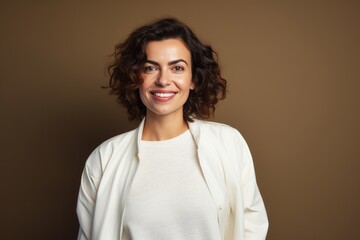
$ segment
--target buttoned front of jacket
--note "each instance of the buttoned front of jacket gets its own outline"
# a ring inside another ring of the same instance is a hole
[[[237,130],[224,124],[198,120],[188,123],[190,131],[196,143],[199,162],[205,180],[218,211],[218,217],[219,229],[224,240],[260,240],[265,239],[268,226],[266,211],[256,183],[255,172],[250,152],[245,141]],[[104,142],[92,152],[87,161],[83,172],[78,200],[77,211],[80,226],[78,240],[110,240],[121,239],[122,235],[123,221],[127,198],[138,166],[141,162],[141,137],[144,124],[144,119],[138,128],[129,132],[116,136]]]

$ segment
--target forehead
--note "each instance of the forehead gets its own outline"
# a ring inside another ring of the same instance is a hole
[[[165,40],[155,41],[151,41],[147,43],[146,48],[146,52],[148,59],[161,58],[185,58],[189,60],[190,60],[191,54],[188,48],[181,39],[167,39]]]

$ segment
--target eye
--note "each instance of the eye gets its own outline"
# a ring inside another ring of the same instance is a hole
[[[178,66],[174,66],[172,70],[176,72],[184,71],[185,70],[183,66],[182,66],[176,65]]]
[[[144,70],[143,68],[144,73],[149,73],[156,70],[157,69],[153,66],[149,65],[148,66],[144,66]]]

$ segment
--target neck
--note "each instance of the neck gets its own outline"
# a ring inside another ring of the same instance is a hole
[[[142,136],[142,140],[151,141],[158,141],[170,139],[175,137],[186,131],[188,128],[188,126],[182,115],[177,117],[169,116],[155,116],[151,114],[147,114],[143,131]]]

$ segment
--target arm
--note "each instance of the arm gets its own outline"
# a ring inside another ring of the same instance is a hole
[[[99,154],[96,149],[89,157],[84,168],[81,179],[81,183],[78,197],[77,208],[77,213],[80,226],[78,236],[78,240],[87,240],[91,239],[91,234],[93,226],[94,209],[95,209],[97,191],[100,180],[100,177],[93,174],[95,172],[100,172],[101,168],[99,162],[100,164],[100,159]]]
[[[260,193],[257,185],[254,166],[251,154],[249,149],[243,137],[239,134],[238,142],[239,146],[239,154],[241,157],[240,165],[242,189],[244,205],[244,216],[245,240],[259,240],[266,239],[266,236],[268,228],[268,221],[266,212],[264,204]]]

